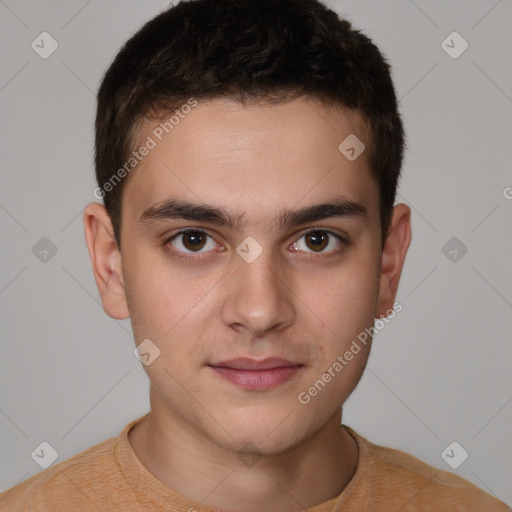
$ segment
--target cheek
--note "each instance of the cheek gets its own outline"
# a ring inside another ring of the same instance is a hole
[[[371,339],[367,329],[373,326],[377,306],[378,284],[377,270],[366,262],[365,264],[342,267],[335,273],[331,273],[326,281],[328,286],[313,286],[313,280],[303,289],[309,293],[307,303],[323,323],[318,329],[315,338],[319,351],[319,356],[314,362],[313,376],[307,383],[309,387],[302,390],[308,395],[310,390],[311,409],[315,414],[330,409],[332,405],[344,402],[357,384],[365,368],[371,348]],[[309,314],[309,318],[316,322],[315,315]],[[328,378],[328,383],[322,384],[323,377]]]
[[[147,254],[139,254],[135,252],[126,262],[126,269],[125,290],[134,333],[136,340],[148,338],[153,339],[159,346],[164,347],[172,339],[177,337],[180,339],[193,331],[193,326],[198,327],[201,322],[202,311],[207,307],[209,298],[208,291],[211,287],[213,277],[204,273],[200,276],[193,273],[180,271],[177,266],[172,266],[161,253],[152,258],[149,250]]]
[[[354,252],[345,261],[337,266],[314,273],[308,274],[302,281],[298,295],[305,298],[305,302],[318,317],[331,334],[342,340],[372,324],[376,312],[379,287],[378,265],[375,257],[369,253],[366,257],[362,251]]]
[[[160,338],[162,334],[171,328],[173,324],[172,312],[173,310],[172,304],[169,304],[172,296],[172,290],[167,289],[164,280],[160,279],[157,271],[146,268],[138,270],[132,279],[127,280],[125,287],[132,325],[137,338],[141,337],[146,337],[152,339]],[[163,311],[167,311],[167,316],[162,314]]]

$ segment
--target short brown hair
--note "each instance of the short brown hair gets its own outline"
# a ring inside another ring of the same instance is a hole
[[[385,58],[369,38],[318,0],[185,0],[161,13],[147,23],[125,43],[104,76],[99,89],[95,127],[95,162],[97,182],[112,222],[117,244],[121,248],[121,197],[125,179],[103,191],[103,187],[124,164],[133,150],[138,127],[144,118],[161,119],[192,98],[203,100],[225,97],[242,102],[249,100],[279,102],[302,96],[311,96],[324,102],[357,110],[365,121],[370,134],[367,150],[372,173],[379,185],[381,230],[383,244],[388,231],[402,164],[405,137],[389,66]]]

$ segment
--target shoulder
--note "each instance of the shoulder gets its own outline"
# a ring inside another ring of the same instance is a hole
[[[65,506],[67,510],[83,510],[82,505],[87,498],[88,491],[92,488],[96,489],[103,488],[108,489],[113,467],[115,463],[115,448],[118,438],[112,437],[68,459],[37,474],[0,494],[0,511],[18,512],[36,510],[53,510],[56,505]],[[104,485],[98,487],[95,483],[100,483]],[[32,508],[37,502],[37,509]],[[72,505],[76,503],[76,509]]]
[[[502,502],[465,479],[453,473],[434,467],[407,453],[400,450],[374,444],[347,427],[347,429],[356,440],[360,448],[361,466],[364,470],[365,475],[357,475],[365,487],[370,497],[376,504],[392,503],[397,505],[400,510],[406,511],[449,510],[453,512],[480,512],[484,511],[511,512],[510,508]]]

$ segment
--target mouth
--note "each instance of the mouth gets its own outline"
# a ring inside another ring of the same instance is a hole
[[[269,358],[261,360],[257,360],[246,358],[238,358],[227,361],[207,365],[218,375],[224,379],[246,390],[257,390],[259,391],[272,389],[288,381],[303,369],[304,365],[293,362],[280,358]]]

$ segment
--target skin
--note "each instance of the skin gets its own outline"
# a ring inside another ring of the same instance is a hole
[[[308,97],[281,104],[244,106],[224,99],[199,103],[143,160],[124,185],[122,208],[121,253],[117,248],[109,216],[101,204],[91,203],[84,213],[86,239],[97,284],[106,313],[115,319],[131,318],[136,345],[148,337],[161,351],[159,358],[144,368],[150,378],[151,415],[132,430],[128,439],[141,462],[166,485],[202,505],[217,509],[245,512],[289,512],[318,505],[340,494],[353,476],[358,462],[358,445],[341,425],[343,404],[357,384],[367,363],[370,342],[305,406],[298,401],[298,394],[309,389],[365,329],[392,310],[411,234],[409,206],[400,203],[394,207],[391,228],[381,252],[378,187],[370,171],[365,152],[351,163],[337,148],[351,132],[367,143],[364,123],[356,112],[330,108]],[[244,390],[218,376],[207,364],[241,356],[257,359],[278,356],[305,365],[290,381],[266,391]],[[139,221],[144,210],[171,197],[223,207],[234,216],[243,214],[244,226],[235,229],[207,222],[179,219]],[[329,218],[295,226],[279,227],[275,219],[284,208],[294,209],[327,202],[341,194],[366,206],[367,215]],[[186,226],[201,229],[209,236],[196,253],[185,234],[166,244],[166,240]],[[253,263],[247,263],[235,250],[247,236],[254,238],[264,251]],[[348,237],[347,246],[328,233],[325,245],[318,248],[304,232],[308,228],[327,229]],[[240,453],[260,455],[250,468],[241,461]],[[144,141],[157,124],[144,124],[139,138]],[[193,261],[176,257],[180,253],[199,257]]]

